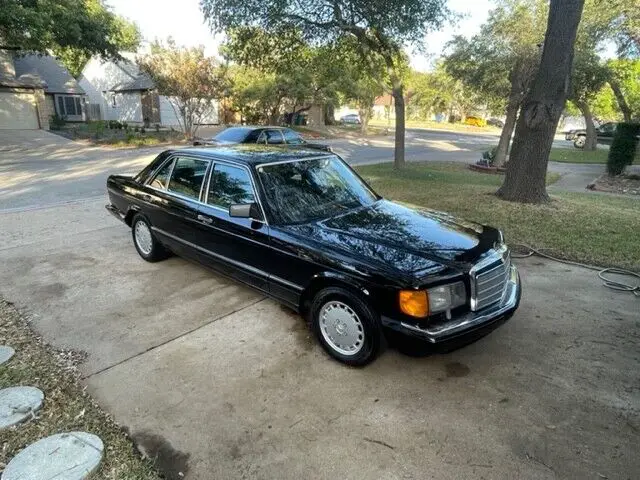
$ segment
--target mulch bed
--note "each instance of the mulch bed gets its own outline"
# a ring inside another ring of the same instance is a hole
[[[504,174],[506,170],[506,168],[504,167],[500,167],[486,166],[475,164],[470,164],[469,163],[468,168],[474,171],[482,172],[483,173],[500,174]]]
[[[597,179],[591,184],[587,188],[591,190],[620,194],[631,195],[640,195],[640,175],[621,175],[612,177],[606,174],[604,174]]]

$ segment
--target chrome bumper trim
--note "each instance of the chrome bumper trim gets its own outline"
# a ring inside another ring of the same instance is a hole
[[[449,322],[431,327],[425,327],[423,328],[400,321],[400,327],[411,331],[431,342],[435,343],[444,339],[455,336],[468,330],[472,330],[499,319],[503,316],[516,308],[519,301],[521,286],[517,268],[511,264],[509,279],[506,286],[502,302],[493,306],[484,309],[478,312],[470,312],[462,316],[453,319]]]

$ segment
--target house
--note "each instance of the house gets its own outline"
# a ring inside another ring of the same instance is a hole
[[[79,84],[86,91],[89,101],[89,111],[92,119],[113,120],[134,124],[159,125],[170,127],[180,127],[178,108],[171,98],[158,94],[152,80],[145,74],[140,71],[134,60],[133,54],[124,53],[122,61],[106,61],[98,57],[92,57],[84,68],[79,78]],[[218,103],[213,101],[210,113],[201,120],[201,124],[218,124]]]
[[[33,54],[21,54],[17,49],[0,49],[0,129],[48,129],[50,116],[56,114],[68,121],[86,121],[86,116],[84,91],[61,63],[54,56]]]

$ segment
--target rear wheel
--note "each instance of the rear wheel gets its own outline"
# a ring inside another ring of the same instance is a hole
[[[586,137],[583,135],[576,137],[574,141],[574,147],[577,148],[581,149],[584,148],[586,141]]]
[[[168,252],[158,240],[154,236],[148,221],[143,215],[138,214],[133,218],[132,225],[132,236],[135,247],[141,257],[148,262],[156,262],[167,258]]]
[[[336,287],[328,287],[317,293],[313,301],[309,312],[311,324],[315,334],[325,351],[338,361],[353,366],[363,366],[373,361],[380,352],[382,344],[382,334],[377,315],[370,306],[356,295],[345,289]]]

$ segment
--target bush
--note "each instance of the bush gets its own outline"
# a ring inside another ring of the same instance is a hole
[[[483,152],[481,158],[477,163],[477,165],[485,166],[489,167],[490,166],[494,166],[496,156],[497,156],[498,147],[496,146],[488,150]]]
[[[65,125],[66,124],[66,120],[62,117],[57,114],[55,114],[50,116],[50,129],[53,130],[58,130],[62,129]]]
[[[468,116],[470,117],[466,117],[464,124],[474,126],[481,127],[485,127],[487,126],[487,122],[483,119],[478,117],[472,116]]]
[[[145,134],[146,132],[146,130],[144,126],[140,128],[140,132],[141,134]]]
[[[91,121],[93,122],[88,122],[87,129],[92,135],[95,139],[101,138],[103,134],[108,122],[102,121]]]
[[[159,132],[160,130],[160,124],[156,123],[154,126],[156,132]]]
[[[125,131],[128,132],[129,130],[129,126],[127,122],[122,122],[122,126]]]
[[[139,127],[137,126],[134,127],[134,132],[137,132],[135,133],[139,132]]]
[[[607,164],[607,171],[609,175],[619,175],[624,172],[625,168],[633,163],[636,150],[638,146],[638,137],[640,134],[640,123],[618,123],[616,130],[610,149]]]

